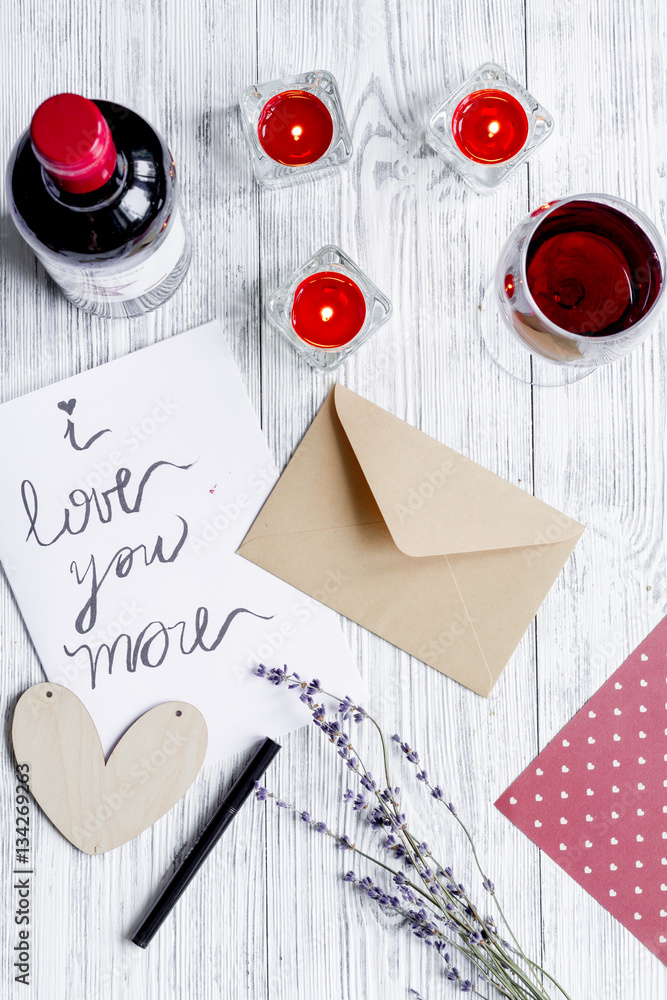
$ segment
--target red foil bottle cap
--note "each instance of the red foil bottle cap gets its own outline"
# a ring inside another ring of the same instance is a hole
[[[65,93],[51,97],[41,104],[33,115],[30,131],[32,147],[36,157],[45,169],[65,191],[76,193],[86,193],[102,187],[112,175],[116,167],[117,154],[108,123],[94,102],[76,94]]]

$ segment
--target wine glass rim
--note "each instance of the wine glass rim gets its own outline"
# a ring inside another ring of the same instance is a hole
[[[647,320],[652,317],[661,304],[667,278],[665,272],[666,252],[663,238],[652,221],[635,205],[617,196],[600,192],[564,196],[548,203],[539,216],[535,218],[534,223],[522,246],[519,263],[519,268],[525,297],[541,324],[552,333],[575,342],[584,342],[593,339],[598,343],[604,343],[616,340],[620,334],[634,331],[647,325]],[[651,243],[659,259],[661,270],[661,282],[654,302],[638,322],[624,330],[605,335],[595,335],[575,333],[566,330],[551,321],[539,307],[530,290],[527,279],[527,257],[529,246],[539,227],[552,212],[566,204],[579,201],[594,201],[611,204],[624,214],[632,216],[625,209],[630,209]]]

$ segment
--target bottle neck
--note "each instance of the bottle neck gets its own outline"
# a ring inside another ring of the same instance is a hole
[[[65,187],[60,179],[42,166],[42,177],[46,191],[54,200],[74,211],[85,212],[91,212],[108,206],[121,196],[126,187],[128,176],[128,163],[124,153],[116,154],[116,161],[114,170],[100,186],[85,192],[75,192]]]
[[[40,105],[33,117],[30,130],[30,138],[34,154],[40,164],[61,190],[73,195],[88,195],[105,187],[116,172],[118,157],[110,126],[96,103],[77,94],[65,93],[50,97]]]

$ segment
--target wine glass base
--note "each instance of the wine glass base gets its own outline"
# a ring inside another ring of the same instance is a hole
[[[493,281],[486,289],[479,310],[480,323],[483,342],[487,352],[498,367],[511,377],[526,384],[542,387],[555,387],[566,386],[580,381],[593,373],[597,366],[587,367],[551,362],[529,351],[508,328],[496,299]]]

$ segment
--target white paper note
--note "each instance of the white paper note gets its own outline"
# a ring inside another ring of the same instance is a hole
[[[278,474],[219,324],[211,323],[0,406],[0,558],[48,679],[69,687],[88,708],[107,754],[127,727],[152,706],[171,700],[189,701],[203,713],[209,729],[208,761],[247,748],[266,735],[275,737],[308,721],[309,715],[293,693],[251,676],[254,665],[287,666],[308,679],[317,676],[332,693],[362,698],[364,688],[334,614],[320,604],[236,555],[236,550],[277,478]]]

